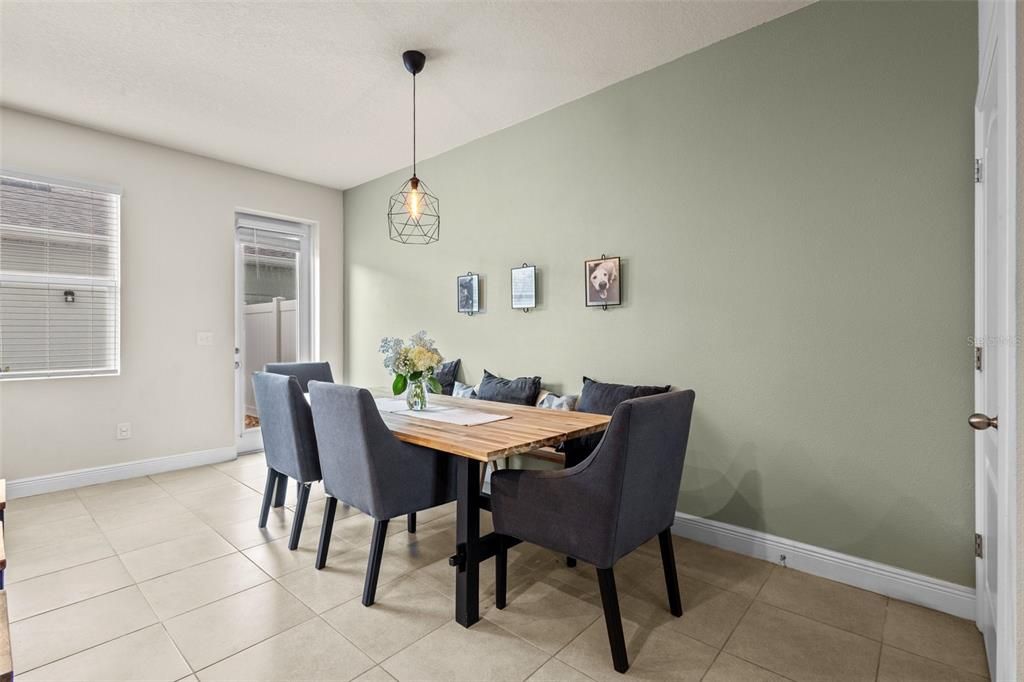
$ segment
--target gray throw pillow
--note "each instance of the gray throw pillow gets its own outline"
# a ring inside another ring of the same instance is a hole
[[[484,369],[484,377],[480,383],[477,392],[479,399],[529,406],[535,406],[540,390],[541,378],[536,376],[532,377],[522,377],[512,380],[500,377]]]
[[[461,359],[456,359],[451,361],[445,362],[438,368],[434,375],[442,387],[442,393],[445,395],[453,395],[455,380],[461,364]]]
[[[576,407],[578,411],[598,414],[611,415],[618,404],[630,399],[669,392],[672,386],[638,386],[603,383],[584,377],[582,391]],[[577,465],[588,457],[603,437],[603,433],[596,433],[569,440],[564,443],[564,450],[566,457],[565,464],[567,468]]]
[[[656,386],[626,385],[598,382],[584,376],[583,381],[583,388],[577,406],[578,411],[599,414],[611,415],[617,405],[626,400],[668,392],[672,386]]]

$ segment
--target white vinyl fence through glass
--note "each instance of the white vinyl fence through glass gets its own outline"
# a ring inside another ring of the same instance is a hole
[[[119,370],[120,225],[120,193],[61,184],[57,182],[5,174],[0,175],[0,379],[56,377],[117,374]]]
[[[299,268],[303,245],[303,237],[286,233],[241,226],[237,229],[244,270],[243,285],[242,336],[242,371],[245,383],[245,426],[251,427],[259,423],[251,379],[253,372],[261,371],[267,363],[297,362],[300,356],[299,329]]]

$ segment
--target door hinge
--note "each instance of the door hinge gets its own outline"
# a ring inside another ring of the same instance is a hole
[[[983,348],[980,346],[975,346],[975,368],[977,371],[981,371],[983,367]]]
[[[978,183],[982,182],[982,160],[977,157],[974,161],[974,182]]]
[[[983,540],[982,535],[975,533],[975,558],[983,558]]]

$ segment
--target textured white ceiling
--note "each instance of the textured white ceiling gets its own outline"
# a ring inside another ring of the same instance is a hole
[[[418,79],[419,158],[429,157],[520,121],[809,4],[809,0],[718,0],[659,2],[393,2],[364,3],[266,2],[61,2],[0,0],[0,101],[5,105],[333,187],[349,187],[409,165],[411,79],[400,61],[403,49],[420,49],[428,55],[427,67]]]

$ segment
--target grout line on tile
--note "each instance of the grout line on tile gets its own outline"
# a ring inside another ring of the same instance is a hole
[[[122,634],[105,641],[94,644],[84,648],[45,662],[34,667],[17,671],[19,675],[32,671],[76,655],[118,640],[122,638],[136,633],[151,627],[162,624],[158,619],[157,621],[131,631]]]
[[[319,616],[315,615],[314,616],[293,626],[271,635],[253,643],[220,659],[218,659],[198,669],[193,668],[193,672],[198,678],[198,673],[244,652],[277,636],[285,633],[293,629],[315,620]],[[190,668],[193,666],[189,663]],[[186,664],[188,662],[186,657]]]
[[[180,649],[177,643],[167,629],[165,624],[162,620],[159,624],[165,635],[177,652],[178,654],[185,663],[191,674],[194,675],[196,671]]]
[[[39,578],[47,577],[66,570],[80,570],[84,567],[94,563],[116,559],[130,579],[133,580],[131,584],[115,587],[102,592],[85,597],[14,620],[9,620],[9,624],[26,620],[30,618],[48,613],[101,596],[127,588],[137,584],[120,559],[120,555],[115,554],[105,557],[55,571],[19,581],[10,585],[5,585],[5,591],[10,591],[12,585],[23,584]]]

